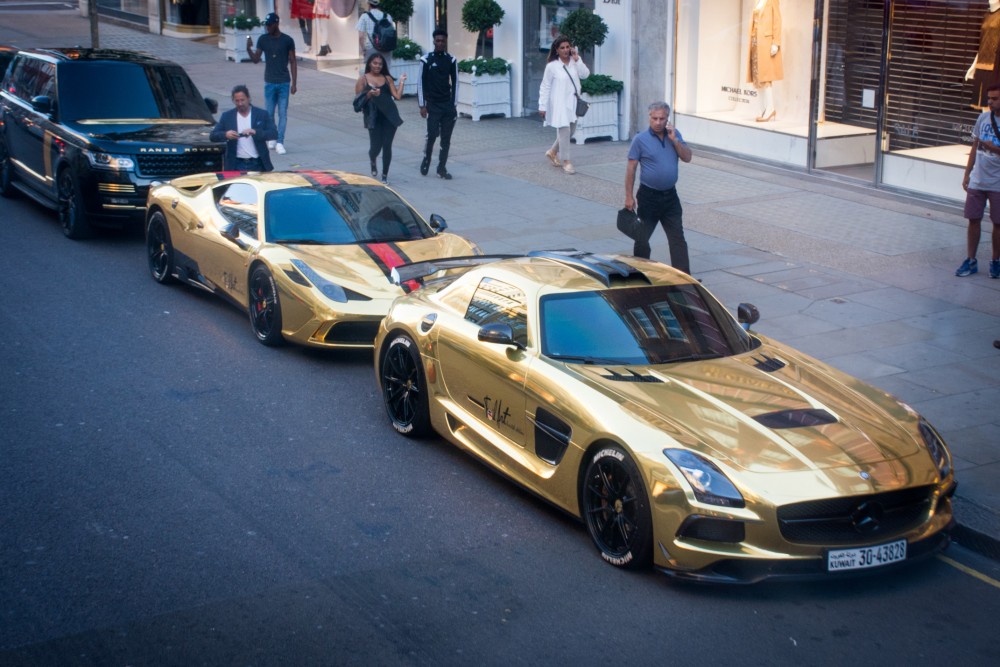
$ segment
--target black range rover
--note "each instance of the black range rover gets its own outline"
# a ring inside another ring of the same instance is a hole
[[[224,145],[209,140],[216,103],[203,97],[180,65],[142,54],[127,51],[61,48],[18,50],[6,71],[0,91],[0,194],[10,196],[15,188],[57,211],[65,235],[74,239],[88,236],[93,225],[120,226],[132,221],[142,222],[149,183],[195,173],[221,171]]]

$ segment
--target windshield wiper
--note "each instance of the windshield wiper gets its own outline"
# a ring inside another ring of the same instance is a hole
[[[316,245],[325,245],[327,243],[313,239],[277,239],[272,242],[278,244],[293,244]]]
[[[629,362],[618,359],[613,359],[588,356],[567,355],[549,354],[548,357],[555,360],[581,363],[586,364],[615,365],[628,365]]]
[[[693,361],[722,358],[724,355],[717,353],[704,353],[702,354],[693,354],[681,357],[666,359],[663,363],[673,363]]]

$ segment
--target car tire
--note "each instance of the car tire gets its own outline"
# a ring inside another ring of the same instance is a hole
[[[64,235],[68,238],[76,240],[92,237],[92,230],[87,220],[82,198],[77,181],[67,167],[59,171],[57,179],[58,197],[58,216]]]
[[[7,197],[11,197],[15,194],[16,190],[13,185],[13,168],[10,158],[8,149],[4,141],[0,140],[0,195]]]
[[[598,449],[590,459],[583,482],[582,499],[584,517],[588,531],[602,558],[614,566],[631,570],[644,568],[651,562],[653,545],[652,524],[648,497],[638,468],[628,453],[618,446],[608,445]]]
[[[258,265],[251,271],[249,283],[249,314],[252,328],[258,340],[266,346],[280,346],[284,341],[281,332],[282,323],[281,310],[276,283],[270,271],[264,265]]]
[[[146,240],[148,265],[152,278],[162,284],[170,284],[176,282],[174,275],[173,250],[167,222],[164,214],[160,211],[156,211],[150,217],[146,232]]]
[[[382,357],[380,377],[384,403],[393,428],[402,435],[415,438],[427,435],[430,431],[430,420],[428,404],[428,388],[416,344],[409,336],[400,333],[393,336],[385,346],[385,351]]]

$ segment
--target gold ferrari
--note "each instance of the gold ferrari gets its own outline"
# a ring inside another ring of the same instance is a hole
[[[581,520],[602,557],[616,567],[637,568],[650,565],[680,578],[720,582],[753,582],[772,577],[820,578],[879,571],[938,552],[949,544],[955,478],[948,449],[933,427],[912,409],[882,391],[749,329],[758,316],[752,304],[739,304],[739,322],[698,281],[663,264],[637,258],[566,251],[539,251],[520,257],[428,261],[395,268],[397,281],[424,279],[461,264],[460,268],[395,301],[376,338],[375,370],[389,418],[398,433],[417,437],[433,430],[524,487]]]
[[[371,347],[379,324],[394,298],[420,286],[419,279],[395,285],[389,277],[394,266],[428,259],[481,254],[476,245],[454,234],[443,233],[447,226],[442,217],[433,214],[429,225],[397,193],[371,178],[335,171],[256,173],[206,173],[179,178],[151,188],[147,201],[146,238],[149,271],[160,283],[181,282],[215,293],[249,313],[252,329],[260,342],[274,346],[286,340],[314,347]]]

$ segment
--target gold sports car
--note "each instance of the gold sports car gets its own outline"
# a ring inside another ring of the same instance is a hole
[[[314,347],[372,347],[378,325],[394,298],[420,286],[419,279],[397,285],[389,279],[391,270],[399,264],[436,258],[481,254],[476,245],[454,234],[443,233],[447,226],[442,217],[432,214],[430,225],[393,191],[371,178],[335,171],[256,173],[206,173],[179,178],[150,188],[147,205],[146,232],[149,272],[160,283],[180,281],[217,294],[249,313],[253,330],[260,342],[274,346],[285,340]]]
[[[396,431],[412,437],[435,431],[516,482],[584,522],[601,556],[612,565],[632,569],[650,564],[673,576],[701,581],[752,582],[772,577],[824,578],[878,570],[935,553],[948,545],[955,480],[948,449],[931,425],[910,408],[880,390],[749,329],[758,316],[752,304],[739,304],[740,323],[696,280],[663,264],[632,257],[540,250],[521,257],[432,261],[397,267],[393,273],[400,282],[430,276],[460,263],[466,265],[395,301],[376,338],[375,371],[389,417]]]

